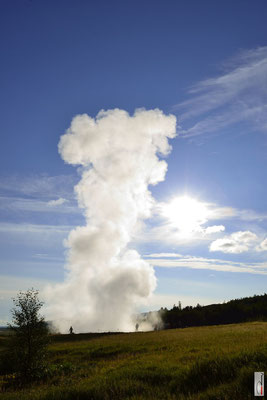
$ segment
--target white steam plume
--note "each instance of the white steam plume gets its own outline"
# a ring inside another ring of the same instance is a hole
[[[95,119],[86,114],[78,115],[73,119],[70,127],[59,141],[59,152],[65,162],[74,165],[82,165],[82,178],[75,188],[79,204],[84,210],[87,225],[78,227],[70,232],[66,245],[68,246],[67,273],[65,282],[46,289],[45,296],[47,304],[46,317],[55,321],[62,333],[72,325],[76,331],[134,330],[134,323],[131,318],[136,306],[146,299],[155,289],[156,281],[153,269],[147,261],[142,260],[136,251],[127,249],[127,246],[143,218],[149,218],[154,199],[148,189],[148,185],[154,185],[163,180],[167,169],[167,162],[158,159],[157,154],[167,155],[170,150],[168,139],[175,137],[176,118],[172,115],[165,116],[159,109],[149,110],[137,109],[132,117],[124,110],[116,109],[99,112]]]

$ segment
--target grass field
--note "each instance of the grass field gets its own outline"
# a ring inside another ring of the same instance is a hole
[[[254,371],[267,371],[267,322],[255,322],[232,325],[191,328],[153,332],[106,335],[62,335],[53,337],[49,350],[50,365],[47,377],[40,382],[21,389],[6,385],[7,380],[12,381],[12,377],[0,376],[1,389],[0,399],[19,400],[49,400],[92,399],[96,400],[117,399],[161,399],[210,399],[253,399],[253,387]],[[3,349],[6,338],[0,335],[0,344]]]

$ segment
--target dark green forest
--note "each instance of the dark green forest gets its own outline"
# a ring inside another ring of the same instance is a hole
[[[198,305],[194,307],[190,306],[182,308],[181,303],[169,310],[162,308],[160,311],[165,329],[178,328],[182,328],[194,326],[201,326],[212,325],[229,324],[253,321],[258,320],[267,321],[267,293],[263,295],[255,295],[252,297],[248,297],[234,300],[221,304],[215,304],[204,306]]]

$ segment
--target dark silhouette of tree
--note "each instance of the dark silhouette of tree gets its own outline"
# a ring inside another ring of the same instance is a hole
[[[48,341],[48,328],[43,317],[38,313],[43,305],[43,304],[38,298],[38,290],[31,289],[25,292],[19,292],[16,298],[13,299],[14,307],[11,311],[12,315],[12,323],[8,325],[13,333],[10,337],[10,342],[8,348],[15,372],[22,381],[29,381],[40,375],[41,371],[45,368],[46,352]]]
[[[226,303],[220,304],[214,304],[206,306],[202,306],[198,303],[196,307],[188,306],[183,309],[174,305],[173,309],[161,311],[161,315],[165,328],[181,328],[191,326],[213,325],[237,323],[250,321],[261,320],[267,321],[267,294],[241,299],[232,300]]]

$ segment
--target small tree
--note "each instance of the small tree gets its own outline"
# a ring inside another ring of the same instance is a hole
[[[11,311],[12,315],[12,324],[9,324],[10,329],[15,333],[11,336],[10,349],[10,353],[15,370],[23,381],[28,381],[38,376],[44,367],[45,366],[46,350],[48,342],[48,328],[43,317],[39,315],[39,311],[44,304],[38,298],[38,290],[31,289],[26,292],[19,292],[16,298],[13,299],[14,307]]]

